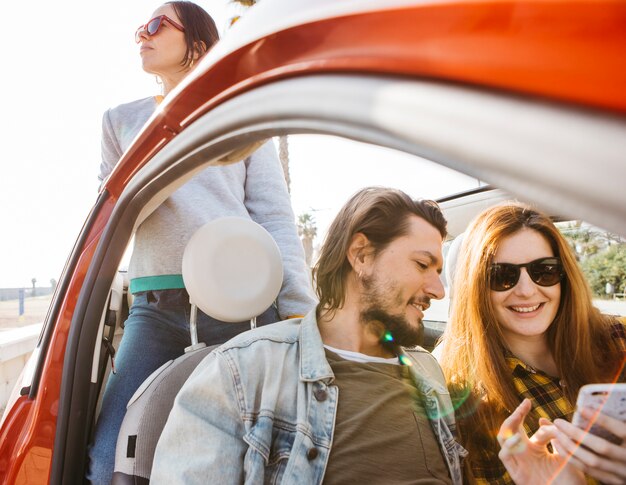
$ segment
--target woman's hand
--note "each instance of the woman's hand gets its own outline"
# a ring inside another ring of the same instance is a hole
[[[567,457],[570,463],[590,476],[608,484],[626,484],[626,423],[613,418],[588,408],[582,408],[582,416],[607,430],[622,439],[622,445],[616,445],[587,431],[581,429],[564,420],[559,419],[555,420],[554,425],[558,430],[552,444],[559,454]]]
[[[562,456],[549,452],[547,445],[558,431],[554,426],[543,426],[529,439],[523,427],[524,420],[531,408],[531,402],[526,398],[503,423],[499,430],[497,438],[502,448],[498,456],[517,485],[536,484],[563,484],[572,485],[585,483],[584,475],[578,470],[567,463]],[[551,424],[549,421],[545,420],[545,424]]]

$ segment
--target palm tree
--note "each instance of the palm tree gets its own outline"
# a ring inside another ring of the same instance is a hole
[[[313,241],[317,233],[317,229],[314,217],[309,212],[299,215],[297,223],[298,233],[301,238],[305,254],[305,260],[308,265],[310,268],[313,254]]]
[[[279,158],[282,168],[288,191],[290,194],[290,172],[289,167],[290,159],[289,161],[288,139],[287,135],[278,136],[279,150]],[[256,4],[259,0],[231,0],[232,3],[248,8]],[[230,19],[230,25],[234,24],[241,16],[237,15]]]
[[[290,194],[290,182],[291,184],[289,165],[290,161],[289,157],[288,136],[284,135],[278,137],[279,147],[278,153],[283,172],[287,186],[288,191]]]

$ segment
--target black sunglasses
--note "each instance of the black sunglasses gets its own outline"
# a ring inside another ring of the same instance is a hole
[[[521,272],[521,268],[526,268],[531,280],[538,285],[546,287],[555,285],[561,281],[564,275],[563,268],[559,257],[545,257],[524,264],[498,263],[492,264],[490,268],[490,288],[494,291],[505,291],[511,289],[518,283]]]

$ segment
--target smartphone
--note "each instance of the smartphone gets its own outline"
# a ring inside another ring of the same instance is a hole
[[[582,429],[586,429],[590,423],[578,412],[582,407],[589,407],[600,410],[602,413],[612,417],[621,421],[626,421],[626,383],[604,383],[600,384],[593,384],[582,386],[579,391],[576,404],[576,411],[572,420],[572,424]],[[598,425],[593,424],[590,429],[590,432],[607,440],[621,446],[622,439],[608,430]]]

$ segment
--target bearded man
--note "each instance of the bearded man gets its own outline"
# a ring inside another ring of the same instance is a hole
[[[454,439],[454,413],[439,365],[427,351],[418,347],[423,333],[422,319],[431,299],[441,299],[445,294],[440,278],[442,263],[442,244],[446,234],[446,222],[435,201],[415,200],[399,190],[372,186],[356,193],[340,211],[329,229],[313,274],[320,305],[302,319],[293,319],[245,332],[211,353],[199,366],[180,391],[156,450],[152,478],[155,483],[281,483],[330,484],[353,483],[384,484],[462,484],[461,464],[466,452]]]

